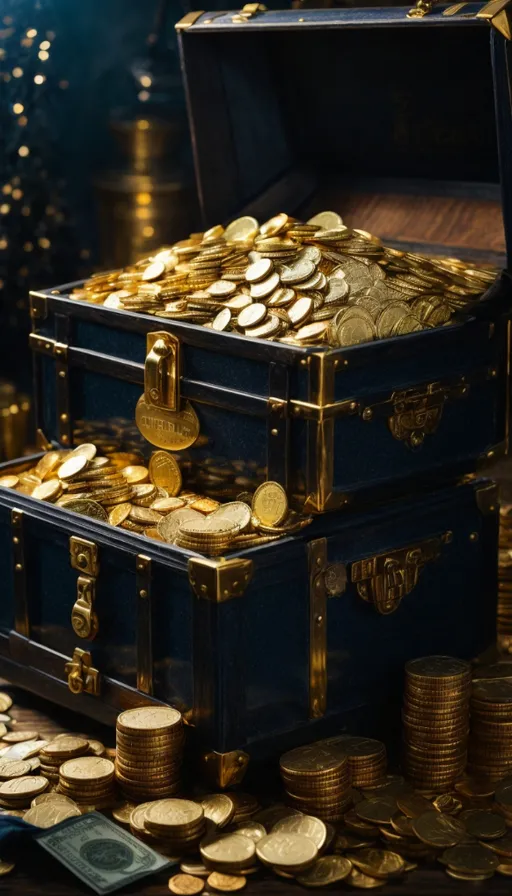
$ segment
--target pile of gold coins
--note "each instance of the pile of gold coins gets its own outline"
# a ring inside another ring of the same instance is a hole
[[[501,503],[500,509],[498,581],[497,632],[498,649],[505,653],[512,653],[512,504]]]
[[[508,678],[482,679],[474,683],[470,704],[471,724],[471,734],[469,746],[469,770],[473,775],[495,782],[512,772],[512,680]]]
[[[0,485],[117,527],[192,551],[216,556],[225,552],[265,544],[277,538],[297,532],[311,522],[311,517],[302,516],[289,509],[286,493],[278,483],[263,482],[253,494],[243,492],[237,500],[222,504],[217,501],[183,489],[179,464],[173,455],[165,451],[154,451],[147,467],[139,456],[118,451],[101,457],[93,443],[83,443],[71,451],[57,450],[47,452],[33,468],[0,477]]]
[[[406,664],[405,673],[404,704],[402,718],[403,724],[404,770],[410,781],[419,789],[449,791],[466,768],[469,725],[469,700],[471,684],[471,671],[469,663],[449,657],[440,656],[412,660]]]
[[[148,790],[152,783],[140,763],[132,774],[132,784],[140,780],[140,793],[129,802],[123,801],[117,788],[125,789],[122,776],[112,774],[134,733],[158,751],[158,738],[169,738],[170,743],[161,749],[172,758],[173,738],[182,732],[180,714],[166,707],[146,707],[127,711],[119,717],[117,751],[83,735],[59,734],[50,741],[39,739],[36,730],[24,730],[8,713],[12,702],[8,694],[0,694],[0,738],[0,813],[20,817],[41,828],[95,810],[106,812],[138,838],[181,865],[169,881],[169,890],[179,896],[201,893],[205,886],[212,892],[234,892],[244,888],[249,877],[270,873],[313,889],[343,882],[360,889],[379,888],[414,871],[420,862],[438,862],[449,877],[461,882],[481,882],[497,874],[512,878],[512,776],[492,781],[494,758],[476,776],[462,771],[448,788],[442,771],[439,784],[419,787],[399,774],[389,774],[382,765],[380,775],[369,784],[360,779],[357,787],[353,782],[362,772],[357,756],[385,757],[385,746],[369,739],[341,735],[289,751],[279,761],[287,803],[272,803],[262,808],[253,795],[237,792],[183,795],[159,798]],[[466,680],[465,663],[446,657],[426,657],[407,665],[407,682],[431,684],[426,700],[432,708],[442,710],[449,692]],[[478,703],[504,707],[511,698],[510,662],[475,668],[473,694]],[[484,712],[476,721],[479,735],[488,723],[489,745],[494,738],[499,756],[502,738]],[[164,776],[173,762],[159,757]],[[15,866],[0,862],[0,873],[8,873]],[[442,760],[433,741],[433,755]],[[51,781],[42,771],[43,767],[52,773]]]
[[[282,212],[260,226],[252,216],[236,219],[225,228],[217,225],[124,269],[95,275],[72,293],[74,298],[116,309],[140,312],[258,338],[298,345],[328,344],[336,348],[406,334],[447,323],[454,313],[476,300],[494,281],[498,270],[477,267],[455,258],[440,258],[400,251],[383,245],[380,239],[362,230],[348,228],[336,212],[321,212],[304,224]]]
[[[313,814],[326,821],[340,821],[351,802],[351,785],[348,756],[335,746],[331,747],[322,742],[309,746],[301,747],[284,754],[280,761],[280,772],[289,805],[301,811]]]
[[[158,706],[127,710],[118,716],[116,727],[116,754],[115,767],[118,784],[127,798],[135,800],[166,797],[178,792],[181,784],[181,770],[183,757],[184,737],[183,723],[181,713],[169,707]]]

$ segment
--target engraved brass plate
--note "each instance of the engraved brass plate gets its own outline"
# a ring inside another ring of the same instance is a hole
[[[388,552],[354,562],[351,568],[351,581],[356,584],[359,596],[367,602],[372,604],[379,613],[385,615],[392,613],[398,608],[402,599],[414,589],[426,564],[438,558],[443,544],[448,543],[451,539],[451,532],[446,535],[429,539],[411,546]]]
[[[86,693],[97,696],[100,692],[100,674],[98,670],[92,666],[92,658],[89,652],[76,647],[73,653],[72,660],[65,664],[65,674],[67,678],[69,690],[74,694]]]
[[[182,410],[173,412],[148,404],[145,395],[142,395],[137,404],[135,414],[136,425],[143,436],[149,443],[159,448],[176,451],[183,450],[191,446],[197,439],[200,427],[198,418],[190,402],[186,402]]]

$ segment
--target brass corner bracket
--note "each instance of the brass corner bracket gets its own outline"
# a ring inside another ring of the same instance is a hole
[[[490,25],[498,31],[507,40],[512,40],[512,9],[510,5],[510,0],[491,0],[476,14],[476,18],[484,19],[489,21]]]
[[[225,753],[221,753],[213,751],[205,754],[201,757],[201,761],[203,772],[211,785],[222,789],[239,784],[242,780],[246,773],[250,758],[248,754],[240,750],[236,750]]]
[[[244,559],[235,559],[227,560],[223,558],[212,560],[204,558],[194,557],[189,559],[188,564],[189,581],[197,597],[209,600],[216,603],[221,603],[243,595],[252,577],[253,571],[253,561]]]

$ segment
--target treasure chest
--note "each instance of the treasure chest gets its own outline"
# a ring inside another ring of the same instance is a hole
[[[177,25],[188,106],[199,198],[205,226],[249,214],[262,222],[282,209],[304,221],[323,208],[335,208],[349,225],[377,233],[390,247],[497,264],[504,272],[469,313],[454,316],[448,325],[342,348],[286,344],[69,298],[75,283],[32,294],[32,343],[38,369],[38,426],[45,438],[70,447],[99,425],[108,441],[125,429],[124,420],[148,453],[152,443],[170,450],[180,449],[184,470],[202,490],[228,497],[266,478],[282,483],[292,501],[314,512],[357,507],[411,491],[417,482],[448,483],[504,452],[506,436],[508,314],[512,301],[507,256],[512,201],[512,180],[507,164],[512,136],[505,9],[492,20],[487,5],[467,3],[459,9],[392,8],[263,11],[253,4],[243,13],[190,13]]]
[[[299,533],[250,549],[237,549],[215,559],[121,529],[1,486],[0,491],[0,572],[4,589],[0,609],[0,673],[11,681],[91,717],[110,723],[121,709],[156,701],[181,708],[188,723],[190,738],[219,785],[238,781],[250,759],[261,760],[287,747],[342,731],[380,735],[399,722],[403,664],[408,658],[436,653],[472,658],[491,642],[495,632],[498,505],[496,485],[487,480],[476,480],[360,513],[319,515]],[[33,466],[37,457],[1,466],[1,475],[11,475]]]

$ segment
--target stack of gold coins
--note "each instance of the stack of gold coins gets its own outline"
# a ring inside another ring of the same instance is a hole
[[[505,679],[496,680],[480,680],[474,684],[470,703],[471,723],[471,733],[469,747],[469,764],[468,769],[473,776],[485,778],[494,783],[512,771],[512,682]]]
[[[32,799],[44,792],[49,787],[49,782],[47,778],[43,776],[33,776],[27,775],[25,776],[16,777],[0,783],[0,805],[6,809],[17,810],[27,808],[30,806]]]
[[[115,775],[114,763],[109,759],[93,756],[85,756],[67,761],[60,766],[59,775],[59,791],[69,797],[77,803],[99,807],[110,806],[114,797]]]
[[[157,799],[175,794],[181,789],[181,771],[184,741],[184,730],[182,717],[179,711],[166,706],[147,706],[136,709],[128,710],[118,715],[116,736],[117,750],[115,763],[117,780],[124,794],[135,802],[151,799]]]
[[[280,770],[289,805],[307,814],[316,816],[325,821],[340,821],[351,803],[351,787],[348,757],[338,748],[318,743],[297,748],[283,755],[280,760]]]
[[[370,788],[378,784],[386,773],[387,765],[386,747],[381,741],[369,738],[346,735],[338,735],[321,741],[322,744],[338,748],[348,756],[351,783],[353,787]]]
[[[465,661],[443,656],[431,656],[410,661],[406,665],[403,717],[404,759],[404,770],[411,783],[420,790],[441,792],[451,790],[458,777],[464,772],[467,759],[467,742],[469,727],[469,699],[471,683],[470,665]]]
[[[498,649],[504,653],[512,653],[512,504],[501,504],[500,511],[499,549],[498,580],[497,632]]]
[[[144,814],[144,828],[154,837],[166,842],[170,852],[178,856],[191,851],[197,851],[200,840],[204,837],[206,830],[206,820],[202,806],[190,800],[176,799],[166,799],[150,802]]]
[[[54,782],[59,782],[59,768],[66,761],[73,758],[77,758],[88,753],[89,748],[89,744],[87,740],[73,735],[61,735],[56,738],[45,746],[41,751],[39,755],[41,766],[41,773],[51,781]]]

